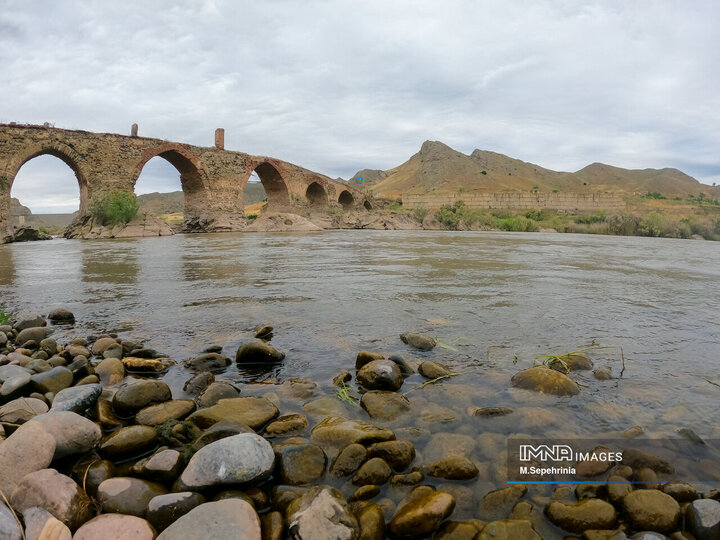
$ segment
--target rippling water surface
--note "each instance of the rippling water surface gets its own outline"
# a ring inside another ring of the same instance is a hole
[[[658,436],[687,426],[703,437],[720,437],[715,418],[720,389],[704,379],[720,381],[720,243],[681,240],[547,234],[404,231],[336,231],[302,235],[262,234],[182,235],[166,238],[94,241],[54,241],[0,246],[0,306],[46,312],[53,305],[67,305],[79,320],[71,335],[91,335],[110,330],[138,339],[180,361],[217,342],[230,357],[255,324],[271,323],[276,329],[272,344],[288,353],[285,363],[270,375],[277,378],[310,377],[321,385],[316,395],[334,395],[329,383],[333,375],[352,368],[357,350],[369,349],[417,360],[428,358],[449,363],[463,375],[409,394],[419,408],[443,407],[456,412],[456,419],[418,418],[431,431],[454,431],[478,436],[477,459],[496,459],[507,434],[515,432],[561,435],[617,432],[638,424]],[[576,377],[583,386],[581,395],[571,398],[547,398],[509,389],[509,379],[519,368],[532,366],[536,356],[579,349],[593,344],[612,346],[590,351],[596,365],[611,365],[615,376],[622,370],[620,348],[624,351],[626,368],[622,378],[599,382],[588,371]],[[420,331],[436,337],[449,346],[426,353],[411,352],[397,337],[403,331]],[[491,405],[515,407],[513,421],[469,419],[466,407]],[[179,366],[166,376],[178,392],[187,376]],[[224,376],[241,382],[251,376],[232,367]],[[484,476],[488,484],[500,483],[499,473],[491,471]],[[416,375],[405,383],[404,390],[422,382]],[[347,414],[364,415],[358,408]]]

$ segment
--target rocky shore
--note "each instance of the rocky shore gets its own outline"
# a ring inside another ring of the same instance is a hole
[[[134,340],[110,334],[68,338],[75,319],[70,311],[55,308],[48,315],[22,314],[0,328],[0,539],[225,539],[368,540],[381,538],[452,540],[570,538],[601,539],[708,539],[720,537],[720,494],[669,481],[670,466],[662,460],[629,456],[621,462],[579,462],[591,484],[576,487],[505,485],[497,480],[508,477],[501,441],[442,428],[461,419],[455,410],[424,398],[426,392],[439,392],[446,399],[483,390],[454,383],[455,374],[438,356],[420,361],[359,350],[354,365],[341,366],[324,381],[295,378],[238,384],[224,377],[230,364],[258,369],[284,362],[285,354],[271,345],[272,326],[256,327],[228,358],[219,344],[178,362]],[[572,378],[573,371],[594,369],[591,359],[581,353],[517,372],[507,384],[519,391],[568,397],[584,391]],[[510,418],[522,430],[531,418],[509,407],[468,407],[463,421]],[[410,351],[433,351],[437,341],[423,334],[407,333],[399,337]],[[170,371],[183,374],[183,391],[172,388],[163,377]],[[613,375],[607,367],[598,367],[593,374],[598,382]],[[495,461],[478,459],[484,446]],[[480,484],[487,486],[479,498],[473,490]],[[320,392],[326,382],[334,393]]]

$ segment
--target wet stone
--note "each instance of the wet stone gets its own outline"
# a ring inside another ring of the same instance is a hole
[[[83,523],[92,517],[91,501],[82,489],[70,478],[52,469],[42,469],[24,476],[22,480],[14,489],[10,498],[13,508],[18,512],[23,512],[29,508],[37,506],[48,511],[72,530],[76,529]]]
[[[403,385],[403,378],[398,367],[395,363],[388,360],[374,360],[363,366],[358,372],[356,376],[356,381],[368,390],[381,390],[396,391]]]
[[[550,368],[565,373],[570,371],[587,370],[591,370],[593,367],[593,363],[586,352],[575,352],[559,356],[557,361],[551,362]]]
[[[411,367],[405,359],[397,355],[393,355],[388,358],[388,360],[394,362],[399,368],[401,373],[404,378],[408,377],[414,374],[415,370]]]
[[[106,387],[115,385],[121,382],[125,376],[125,367],[121,360],[114,358],[108,358],[101,361],[95,368],[95,373],[99,378],[102,385]]]
[[[542,540],[542,537],[533,529],[531,521],[526,520],[508,519],[506,520],[500,520],[489,523],[484,527],[481,533],[477,536],[475,540],[513,540],[517,539],[530,540]]]
[[[202,429],[205,429],[222,420],[230,420],[237,423],[244,424],[255,430],[259,429],[279,415],[278,408],[266,398],[260,397],[240,397],[228,399],[222,399],[214,406],[196,411],[188,417],[188,420]]]
[[[131,417],[138,411],[143,408],[156,403],[161,403],[170,400],[172,396],[170,389],[167,384],[162,381],[150,380],[139,380],[135,382],[121,386],[114,395],[112,400],[112,404],[115,414],[121,418],[126,418]]]
[[[242,540],[261,540],[260,520],[252,505],[242,499],[226,499],[220,501],[208,502],[197,506],[184,515],[180,517],[157,537],[157,540],[196,540],[202,538],[214,539],[233,538],[238,538],[238,531],[242,531]]]
[[[129,515],[115,514],[102,514],[90,520],[77,530],[72,540],[103,540],[112,538],[114,540],[153,540],[155,537],[155,532],[151,525],[144,519]]]
[[[433,536],[433,540],[474,540],[480,532],[480,528],[473,522],[452,521],[445,521],[440,527]],[[511,538],[525,538],[522,536],[517,536]]]
[[[356,540],[360,529],[357,520],[349,508],[347,503],[338,490],[325,486],[317,486],[309,490],[295,503],[297,508],[289,517],[289,530],[294,540]]]
[[[505,416],[513,413],[513,409],[506,407],[472,407],[468,409],[468,415],[471,416],[486,418],[492,418]]]
[[[246,433],[225,438],[207,445],[196,452],[190,460],[180,478],[182,485],[192,489],[201,488],[225,484],[259,484],[271,475],[274,466],[275,458],[271,445],[263,438],[255,434]]]
[[[15,344],[16,348],[26,346],[30,341],[35,342],[32,347],[35,348],[37,343],[40,343],[46,336],[46,329],[42,327],[34,327],[25,329],[19,332],[15,339]]]
[[[333,462],[330,468],[330,475],[337,477],[342,477],[351,475],[358,469],[367,458],[368,453],[366,448],[362,444],[354,443],[348,445],[342,449]]]
[[[108,460],[94,460],[88,464],[80,461],[80,466],[73,470],[75,478],[78,483],[82,483],[85,487],[87,494],[92,497],[96,496],[99,485],[106,480],[116,476],[116,469],[114,464]]]
[[[296,413],[284,415],[279,417],[266,426],[264,433],[265,438],[271,438],[301,433],[307,428],[309,424],[307,419],[303,414]]]
[[[348,500],[350,502],[361,501],[371,499],[380,494],[380,487],[376,485],[367,484],[362,486],[355,490]]]
[[[28,373],[22,373],[7,379],[0,385],[0,399],[5,399],[12,398],[13,394],[17,395],[18,391],[20,391],[30,383],[31,379],[31,375]]]
[[[156,496],[166,494],[167,490],[162,485],[145,480],[129,477],[114,477],[106,480],[98,486],[97,499],[101,504],[104,513],[117,513],[137,516],[143,518],[145,517],[150,500]]]
[[[45,509],[38,507],[30,507],[23,512],[23,520],[25,523],[25,535],[28,540],[71,540],[72,534],[69,528]],[[5,538],[2,534],[0,528],[0,538]]]
[[[673,531],[677,526],[681,514],[679,504],[671,496],[654,489],[640,489],[629,493],[623,500],[623,507],[634,527],[638,530],[656,531],[664,533]]]
[[[436,346],[437,342],[434,338],[417,333],[412,333],[408,332],[400,335],[402,342],[418,350],[427,351],[432,350]]]
[[[409,496],[407,502],[400,506],[388,525],[388,530],[396,536],[404,538],[422,538],[430,534],[437,529],[444,520],[449,517],[454,509],[456,502],[453,496],[448,493],[429,489],[416,488]]]
[[[662,491],[671,496],[680,503],[691,502],[698,498],[698,494],[695,488],[689,484],[670,483],[662,486]]]
[[[511,382],[513,387],[559,396],[571,396],[580,393],[579,385],[564,374],[544,366],[536,366],[519,372],[512,377]]]
[[[179,451],[172,449],[166,449],[158,452],[149,458],[144,464],[143,471],[150,479],[162,482],[171,482],[178,476],[182,463],[182,457]]]
[[[685,513],[688,528],[697,540],[708,540],[720,538],[720,502],[712,499],[698,499],[689,504]]]
[[[387,463],[381,458],[376,457],[370,459],[361,465],[352,479],[353,484],[361,486],[364,485],[382,485],[386,483],[392,475],[392,471]]]
[[[96,356],[102,356],[106,349],[114,345],[116,345],[119,343],[114,338],[107,336],[102,336],[95,340],[91,348],[91,353]]]
[[[424,481],[424,474],[420,471],[415,471],[405,474],[398,474],[391,477],[390,482],[392,485],[405,486],[413,486],[418,484]]]
[[[126,460],[143,456],[155,449],[157,446],[158,435],[156,430],[152,427],[146,426],[135,425],[122,428],[108,436],[100,445],[97,452],[103,457],[107,459],[116,461],[121,460]]]
[[[593,374],[596,379],[603,381],[612,379],[612,367],[608,366],[603,366],[593,371]]]
[[[94,404],[102,392],[102,388],[100,384],[93,384],[91,383],[63,389],[58,392],[52,402],[52,411],[69,411],[77,413],[82,413]]]
[[[199,409],[215,406],[221,399],[229,399],[238,397],[240,395],[240,391],[231,384],[223,381],[217,381],[210,384],[204,389],[200,393],[196,400]]]
[[[198,395],[206,388],[215,381],[214,375],[210,372],[203,372],[195,375],[189,379],[184,383],[183,390],[189,394],[194,395]]]
[[[275,474],[279,476],[282,483],[289,485],[304,485],[312,483],[323,476],[327,462],[327,457],[320,447],[311,443],[293,443],[289,441],[274,446],[277,466]]]
[[[42,414],[48,411],[48,407],[45,402],[35,398],[26,398],[18,398],[0,407],[0,421],[15,424],[20,424],[28,421],[37,415]]]
[[[184,368],[197,372],[203,372],[207,371],[214,372],[222,372],[227,366],[231,364],[231,360],[223,355],[218,353],[211,352],[187,359],[183,362]]]
[[[146,519],[159,531],[163,531],[180,517],[186,514],[194,508],[206,502],[205,497],[199,493],[186,491],[185,492],[171,493],[156,496],[149,501],[148,505]]]
[[[469,480],[476,477],[479,471],[476,465],[470,460],[463,456],[455,456],[431,463],[426,466],[427,475],[433,477],[451,480]]]
[[[262,364],[280,362],[285,358],[285,355],[267,343],[259,339],[255,339],[240,345],[236,353],[236,362],[240,364],[249,364],[258,363]]]
[[[366,351],[360,351],[356,357],[355,368],[360,369],[365,365],[372,361],[385,359],[381,353]]]
[[[125,357],[121,360],[126,370],[131,373],[142,374],[160,374],[164,373],[175,364],[175,361],[169,358],[164,357],[158,358]]]
[[[55,393],[72,385],[73,381],[73,372],[67,368],[62,366],[57,366],[45,372],[36,374],[31,377],[31,383],[34,389],[43,394],[50,392]]]
[[[560,501],[554,501],[548,504],[545,509],[545,514],[552,523],[569,532],[581,533],[589,529],[613,529],[617,521],[617,512],[611,504],[599,499],[587,499],[573,504]]]
[[[48,315],[48,319],[54,324],[73,324],[75,321],[75,317],[73,313],[69,310],[65,308],[59,307],[51,310]]]
[[[49,466],[55,453],[55,439],[42,426],[33,422],[21,426],[11,435],[0,443],[0,491],[7,494],[11,494],[16,486],[26,475]]]
[[[633,490],[632,484],[623,477],[613,475],[613,476],[608,477],[607,491],[608,497],[613,504],[620,504],[623,498]]]
[[[478,515],[481,519],[488,521],[494,521],[508,517],[516,503],[524,496],[527,491],[526,486],[511,486],[493,491],[486,494],[483,498],[479,506]]]
[[[415,458],[416,453],[415,448],[412,442],[405,440],[390,441],[375,443],[368,447],[368,456],[371,458],[380,457],[396,472],[401,472],[407,469],[411,464]]]
[[[224,438],[244,433],[256,433],[250,427],[244,424],[228,420],[224,420],[216,423],[202,433],[195,441],[192,445],[192,449],[196,451],[209,444]]]
[[[55,440],[55,448],[54,459],[60,458],[71,455],[81,454],[92,450],[99,442],[102,436],[101,430],[97,424],[82,416],[70,411],[51,411],[51,412],[37,416],[32,421],[41,425]]]
[[[124,356],[123,352],[122,345],[118,343],[115,343],[106,348],[102,354],[103,359],[116,359],[121,360]]]
[[[360,530],[359,540],[383,540],[385,537],[385,522],[384,513],[381,507],[377,504],[365,501],[360,502],[356,502],[351,505],[352,510],[357,519]]]
[[[282,514],[276,510],[272,512],[269,512],[260,516],[261,520],[262,536],[263,540],[283,540],[285,537],[285,529],[284,520]]]
[[[352,443],[366,443],[379,442],[387,440],[393,440],[395,437],[394,433],[388,429],[371,424],[367,422],[356,420],[350,420],[340,417],[328,417],[319,424],[312,430],[311,435],[313,441],[323,445],[327,445],[341,448]]]
[[[143,425],[156,426],[160,425],[171,419],[181,420],[190,414],[195,410],[195,401],[188,399],[177,399],[149,406],[142,409],[137,413],[135,419],[136,423]]]
[[[419,373],[424,377],[430,380],[449,375],[450,369],[446,366],[437,362],[431,361],[425,361],[420,364],[418,369]]]

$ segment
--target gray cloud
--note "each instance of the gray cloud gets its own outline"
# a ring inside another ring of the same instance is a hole
[[[714,25],[720,18],[720,4],[714,2],[596,1],[545,0],[512,2],[459,0],[433,1],[268,1],[61,2],[5,0],[0,16],[0,121],[53,122],[59,127],[126,133],[135,121],[144,135],[210,146],[215,127],[226,127],[226,147],[286,159],[332,176],[350,177],[359,168],[390,168],[406,160],[425,139],[441,140],[467,154],[477,148],[497,151],[556,170],[576,170],[595,160],[630,168],[675,166],[705,182],[720,181],[720,72],[720,38]],[[175,190],[180,181],[158,172],[153,184]]]

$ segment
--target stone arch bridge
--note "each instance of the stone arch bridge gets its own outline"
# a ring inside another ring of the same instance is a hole
[[[53,128],[49,126],[11,124],[0,124],[0,238],[12,232],[10,216],[10,195],[15,177],[23,164],[38,156],[48,154],[60,158],[74,171],[79,185],[81,217],[87,214],[91,197],[96,193],[118,190],[132,192],[144,165],[153,157],[160,156],[169,162],[178,170],[185,199],[185,216],[184,227],[186,231],[228,231],[241,229],[245,224],[243,192],[253,170],[258,175],[267,195],[268,211],[306,213],[314,208],[333,206],[344,209],[371,209],[371,204],[363,193],[328,177],[282,160],[225,150],[223,129],[215,130],[215,147],[205,147],[136,136],[138,126],[134,125],[130,136]]]

